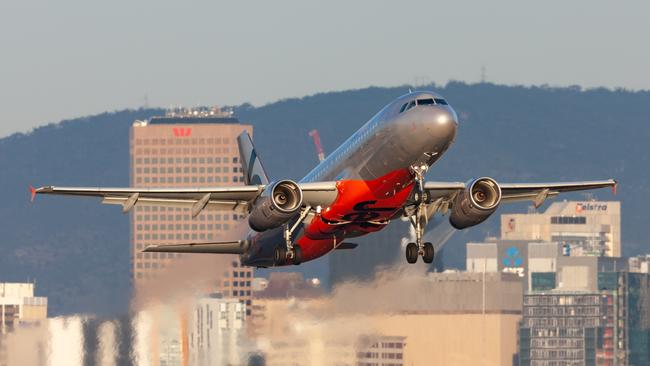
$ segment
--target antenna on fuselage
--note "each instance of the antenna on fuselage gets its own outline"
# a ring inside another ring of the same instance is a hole
[[[408,90],[409,94],[412,93],[412,90],[409,86]]]

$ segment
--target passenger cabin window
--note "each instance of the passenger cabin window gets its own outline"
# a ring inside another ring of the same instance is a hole
[[[417,105],[434,105],[435,103],[433,98],[429,98],[427,99],[418,99],[417,101]]]
[[[448,105],[448,104],[445,99],[439,98],[435,98],[435,103],[437,104],[444,105]]]

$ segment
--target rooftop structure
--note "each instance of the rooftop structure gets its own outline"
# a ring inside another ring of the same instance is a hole
[[[630,257],[628,261],[629,271],[631,272],[646,273],[650,273],[650,255],[648,254],[642,256]]]

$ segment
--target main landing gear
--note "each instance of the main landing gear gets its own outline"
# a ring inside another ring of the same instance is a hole
[[[285,246],[276,246],[274,253],[274,262],[277,267],[285,264],[290,261],[295,265],[299,265],[302,261],[302,251],[299,245],[293,245],[292,234],[305,219],[311,210],[311,206],[306,206],[301,212],[297,220],[291,226],[289,223],[285,224],[284,236]]]
[[[406,261],[411,264],[416,263],[419,256],[422,256],[425,263],[432,263],[434,259],[435,253],[434,246],[430,242],[422,243],[424,231],[428,218],[427,219],[426,207],[427,201],[426,192],[424,188],[424,176],[428,168],[427,164],[423,164],[418,166],[412,166],[411,168],[415,174],[416,185],[415,187],[416,193],[415,195],[416,207],[413,214],[409,218],[411,223],[415,230],[416,238],[416,243],[409,243],[406,247]]]

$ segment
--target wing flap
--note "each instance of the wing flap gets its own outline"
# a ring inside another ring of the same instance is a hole
[[[247,248],[248,242],[245,240],[239,240],[235,241],[212,242],[198,243],[188,243],[157,245],[151,245],[144,249],[143,252],[160,252],[183,253],[201,253],[224,254],[244,254]]]
[[[167,199],[153,198],[139,198],[137,201],[137,206],[162,206],[166,207],[183,208],[191,209],[199,201],[197,200]],[[227,201],[209,200],[205,208],[210,208],[220,210],[229,210],[243,213],[247,213],[249,203],[245,201]],[[112,197],[104,197],[101,202],[104,204],[111,204],[124,206],[127,204],[128,198],[122,197]]]

